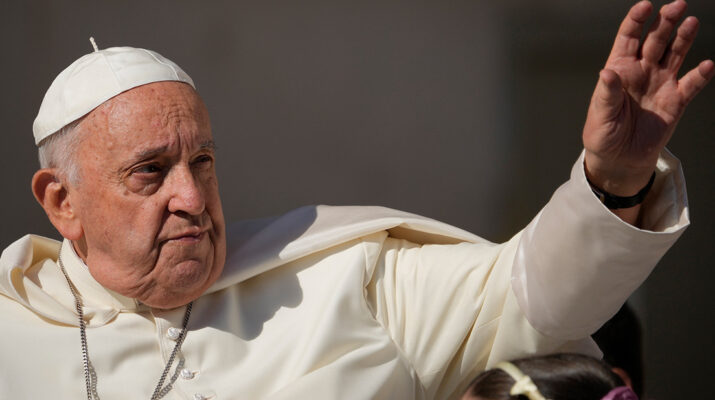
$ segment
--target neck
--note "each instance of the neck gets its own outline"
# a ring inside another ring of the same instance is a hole
[[[75,252],[82,261],[86,264],[87,254],[87,245],[84,236],[83,236],[78,240],[70,240],[70,242]]]

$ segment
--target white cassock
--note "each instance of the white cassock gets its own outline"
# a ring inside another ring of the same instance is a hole
[[[659,162],[656,181],[643,206],[642,230],[627,224],[608,211],[592,193],[584,177],[581,157],[573,169],[571,180],[562,186],[534,220],[507,243],[494,244],[454,227],[423,217],[379,207],[303,207],[280,217],[237,224],[229,228],[228,261],[222,278],[194,303],[186,339],[178,360],[182,363],[167,399],[456,399],[476,374],[502,360],[557,351],[575,351],[599,355],[589,335],[608,319],[643,280],[688,224],[686,189],[677,161],[665,153]],[[0,392],[3,399],[77,399],[86,397],[77,317],[69,287],[56,262],[60,250],[70,278],[82,297],[86,318],[89,355],[97,375],[97,391],[103,400],[149,398],[173,348],[175,328],[180,327],[185,307],[167,311],[153,309],[104,288],[95,281],[69,244],[28,234],[7,248],[0,259]]]

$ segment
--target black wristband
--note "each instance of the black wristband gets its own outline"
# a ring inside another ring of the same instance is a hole
[[[655,172],[653,172],[650,179],[646,185],[636,194],[634,196],[624,197],[614,195],[603,190],[595,185],[588,178],[586,178],[593,192],[606,207],[610,209],[620,209],[633,207],[641,203],[642,203],[653,184],[655,179]]]

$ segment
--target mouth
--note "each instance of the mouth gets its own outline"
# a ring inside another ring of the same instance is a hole
[[[170,236],[165,242],[171,242],[185,244],[199,243],[207,234],[207,230],[198,228],[185,231],[175,235]]]

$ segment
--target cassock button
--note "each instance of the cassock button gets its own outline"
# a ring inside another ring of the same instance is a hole
[[[180,371],[180,375],[182,379],[189,380],[194,378],[195,377],[195,373],[194,372],[190,370],[185,368]]]
[[[166,335],[167,337],[172,340],[177,340],[179,337],[181,333],[181,329],[173,327],[171,327],[167,330]]]

